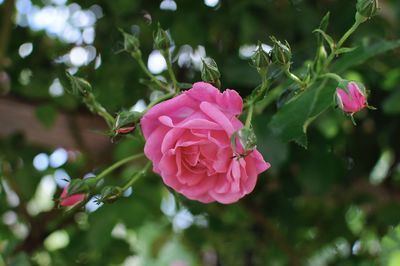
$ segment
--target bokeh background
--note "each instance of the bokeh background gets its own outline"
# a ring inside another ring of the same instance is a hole
[[[157,93],[151,92],[142,80],[145,76],[129,54],[122,52],[123,40],[118,28],[140,35],[142,53],[151,73],[165,75],[165,59],[154,49],[152,36],[158,22],[169,31],[174,42],[174,68],[180,81],[190,83],[200,80],[200,59],[205,56],[212,56],[220,67],[222,87],[234,88],[243,96],[250,94],[260,81],[256,71],[248,63],[258,39],[268,46],[270,34],[289,41],[293,51],[293,67],[299,66],[314,56],[316,48],[314,30],[327,11],[332,12],[328,32],[337,39],[352,25],[355,12],[355,1],[324,0],[255,0],[239,1],[219,0],[173,1],[115,0],[81,1],[59,0],[0,0],[0,265],[168,265],[172,266],[211,265],[400,265],[400,200],[400,50],[393,50],[345,71],[342,76],[363,82],[370,91],[369,103],[379,110],[357,113],[357,126],[332,106],[312,124],[308,131],[308,150],[293,142],[288,143],[275,134],[269,122],[282,103],[279,95],[256,116],[254,123],[258,139],[258,148],[273,167],[260,176],[254,192],[233,205],[201,204],[170,193],[155,174],[144,177],[119,200],[111,204],[98,205],[93,198],[83,210],[71,215],[58,208],[56,201],[68,179],[92,175],[117,160],[142,151],[143,144],[133,135],[111,143],[105,132],[106,126],[100,118],[89,113],[79,99],[68,94],[61,85],[59,77],[65,70],[91,81],[97,99],[113,114],[121,110],[142,110]],[[400,0],[380,0],[380,14],[362,25],[348,42],[354,45],[385,39],[394,40],[400,36]],[[140,160],[112,174],[107,180],[117,183],[144,165]]]

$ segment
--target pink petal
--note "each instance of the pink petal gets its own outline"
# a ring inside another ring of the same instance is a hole
[[[226,131],[229,136],[233,134],[234,132],[234,128],[232,124],[226,116],[217,108],[214,105],[207,102],[202,102],[200,105],[200,109],[213,120],[218,124]]]

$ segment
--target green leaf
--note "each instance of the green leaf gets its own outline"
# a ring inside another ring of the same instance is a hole
[[[358,48],[356,47],[343,47],[339,49],[336,52],[337,55],[351,52],[355,50],[356,49]]]
[[[394,228],[390,230],[386,236],[384,236],[381,242],[381,249],[382,247],[381,256],[381,265],[398,265],[398,262],[400,262],[400,227],[399,225]]]
[[[330,16],[330,12],[328,11],[322,19],[320,24],[319,29],[324,30],[322,31],[326,31],[329,23]]]
[[[50,105],[45,105],[38,107],[35,112],[36,118],[47,128],[51,128],[53,125],[56,119],[57,115],[57,113],[54,107]]]
[[[361,64],[373,57],[377,56],[386,52],[400,47],[400,40],[389,41],[385,40],[375,40],[373,41],[365,42],[352,52],[348,53],[341,58],[336,61],[332,66],[332,72],[342,73],[346,70],[350,68]]]
[[[319,29],[325,32],[327,29],[329,22],[330,16],[330,12],[327,12],[325,16],[322,19],[319,26]],[[320,46],[322,44],[322,40],[320,35],[317,35],[317,46]]]
[[[333,51],[335,44],[335,43],[332,37],[326,33],[322,30],[321,29],[317,29],[313,31],[313,33],[317,33],[321,34],[328,44],[331,50],[332,51]]]
[[[306,135],[307,129],[311,122],[331,105],[336,87],[336,83],[332,81],[326,81],[326,80],[321,83],[316,84],[309,88],[304,92],[284,105],[273,117],[269,125],[273,132],[279,136],[284,141],[294,141],[296,142],[305,148],[307,147],[307,139]]]

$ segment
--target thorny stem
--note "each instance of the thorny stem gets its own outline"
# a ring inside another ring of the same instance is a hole
[[[131,179],[122,187],[122,191],[124,191],[126,190],[134,184],[138,179],[146,174],[149,169],[151,165],[151,163],[152,162],[148,161],[142,171],[135,173]]]
[[[337,44],[334,48],[334,51],[331,51],[331,53],[327,59],[326,64],[327,67],[332,60],[333,60],[336,55],[336,51],[340,49],[345,42],[355,31],[359,26],[361,24],[366,20],[361,19],[357,13],[355,21],[348,31],[346,31]]]
[[[249,107],[246,119],[245,126],[245,127],[249,128],[251,124],[252,117],[254,108],[254,103],[252,103]]]
[[[305,84],[304,83],[299,77],[292,73],[291,73],[289,69],[285,69],[285,73],[288,77],[294,81],[299,85],[302,87],[304,87]]]
[[[116,162],[109,167],[104,170],[98,175],[95,177],[97,181],[101,179],[121,166],[130,161],[140,158],[144,156],[144,153],[139,153],[125,158]]]
[[[167,50],[162,51],[162,53],[166,61],[168,72],[170,77],[173,84],[174,91],[177,92],[178,92],[179,89],[177,85],[177,80],[173,71],[171,62],[169,49],[165,49]]]
[[[350,36],[350,35],[354,33],[356,29],[357,29],[362,22],[358,19],[356,19],[354,23],[351,27],[342,37],[339,41],[337,45],[337,49],[339,49]]]
[[[323,78],[329,78],[339,82],[342,81],[342,78],[338,75],[334,73],[326,73],[321,75],[318,77]]]
[[[168,89],[165,85],[161,83],[161,81],[157,79],[157,77],[152,74],[147,68],[143,61],[142,57],[140,53],[132,53],[132,55],[134,58],[138,63],[140,67],[143,71],[150,79],[153,82],[159,87],[164,90],[167,91],[168,91]]]

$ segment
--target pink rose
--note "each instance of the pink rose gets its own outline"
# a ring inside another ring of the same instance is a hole
[[[337,100],[339,106],[344,112],[349,113],[354,113],[359,111],[365,107],[367,106],[367,100],[365,94],[354,81],[347,84],[347,91],[344,90],[340,88],[337,88],[336,94]]]
[[[257,175],[269,168],[270,164],[265,162],[261,154],[255,149],[246,156],[239,156],[235,154],[230,141],[232,134],[242,128],[243,124],[237,117],[242,112],[243,100],[236,91],[228,89],[222,93],[210,84],[202,82],[198,82],[189,90],[174,98],[156,105],[145,114],[141,120],[141,125],[146,141],[144,151],[146,155],[153,163],[153,170],[161,176],[165,184],[191,199],[206,203],[215,201],[226,204],[235,202],[253,190],[257,180]],[[237,141],[237,149],[240,153],[244,152],[241,144]]]
[[[85,194],[76,194],[69,196],[68,195],[68,188],[69,184],[65,186],[61,194],[60,199],[60,205],[63,206],[72,206],[81,202],[85,199]]]

